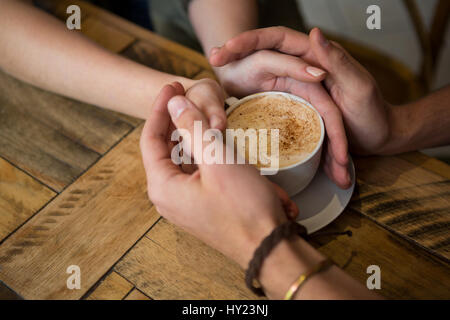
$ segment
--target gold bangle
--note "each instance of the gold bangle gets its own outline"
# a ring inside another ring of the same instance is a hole
[[[285,296],[284,300],[291,300],[293,297],[298,291],[304,282],[313,275],[315,274],[323,271],[330,267],[333,263],[330,259],[326,259],[321,262],[317,264],[314,268],[300,275],[298,279],[291,285]]]

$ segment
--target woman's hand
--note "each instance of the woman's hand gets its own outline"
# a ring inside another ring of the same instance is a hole
[[[200,80],[196,80],[192,86],[186,91],[186,96],[198,109],[202,111],[208,120],[210,127],[221,130],[226,129],[226,114],[224,108],[225,93],[219,84],[215,81],[211,79],[202,79]]]
[[[171,151],[167,143],[172,118],[175,127],[185,129],[194,137],[194,121],[201,121],[203,131],[210,128],[207,118],[191,101],[184,96],[184,89],[178,82],[164,87],[154,105],[150,116],[143,130],[141,140],[141,150],[147,177],[149,196],[161,215],[236,261],[243,267],[246,267],[259,243],[279,224],[287,220],[285,208],[295,217],[298,213],[298,209],[289,199],[285,192],[278,190],[251,165],[211,164],[199,164],[197,170],[190,174],[186,173],[171,160]],[[192,157],[199,159],[203,153],[195,149]],[[185,95],[193,94],[188,91]]]
[[[288,79],[292,81],[297,81],[305,83],[319,83],[325,79],[326,72],[307,63],[300,57],[292,56],[269,50],[260,50],[244,58],[235,61],[216,69],[216,73],[222,85],[227,93],[238,98],[263,91],[281,90],[286,88],[285,84]],[[212,63],[214,63],[220,55],[215,54],[220,49],[214,48],[211,52]]]

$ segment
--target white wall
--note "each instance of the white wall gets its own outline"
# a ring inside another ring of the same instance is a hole
[[[382,51],[401,61],[413,71],[417,73],[420,69],[422,58],[419,41],[418,40],[408,13],[401,0],[297,0],[301,9],[307,25],[311,27],[317,26],[343,36],[360,43]],[[450,83],[450,32],[448,29],[445,37],[446,43],[443,48],[434,83],[434,88],[439,88]],[[368,30],[366,26],[366,20],[368,16],[366,12],[367,7],[372,4],[380,5],[382,17],[382,30]],[[415,0],[420,10],[427,28],[431,26],[434,10],[437,0]]]

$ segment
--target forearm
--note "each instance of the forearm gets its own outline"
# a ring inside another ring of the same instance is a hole
[[[12,0],[0,1],[0,68],[6,72],[22,80],[47,90],[88,103],[141,118],[147,118],[149,108],[164,84],[179,80],[186,88],[192,84],[192,80],[159,72],[151,69],[103,49],[92,42],[76,31],[70,31],[60,21],[40,10],[20,1]]]
[[[394,154],[427,148],[435,147],[450,144],[450,86],[446,87],[422,99],[412,103],[400,106],[392,106],[389,110],[390,136],[389,140],[379,154]]]
[[[260,280],[269,298],[274,299],[283,299],[291,284],[303,273],[312,268],[326,258],[302,239],[298,238],[296,241],[290,242],[285,241],[279,244],[264,262],[260,275]],[[332,266],[325,271],[316,274],[307,279],[293,298],[298,299],[377,299],[382,297],[364,287],[337,266]]]
[[[258,6],[256,0],[192,0],[189,5],[189,17],[195,31],[203,48],[205,55],[209,57],[210,52],[213,47],[221,46],[227,41],[237,35],[245,31],[257,28],[258,24]],[[220,78],[220,68],[214,69]]]

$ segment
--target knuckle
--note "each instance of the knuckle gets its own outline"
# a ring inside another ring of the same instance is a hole
[[[349,59],[347,54],[346,51],[340,48],[336,48],[335,53],[335,59],[340,63],[345,65],[349,63]]]
[[[362,95],[364,97],[372,97],[376,95],[377,91],[376,83],[375,83],[373,79],[369,78],[364,81],[361,81],[359,89],[360,95]]]
[[[288,28],[287,28],[283,26],[279,25],[274,27],[273,26],[273,30],[275,30],[275,31],[280,33],[284,33],[288,31]]]

